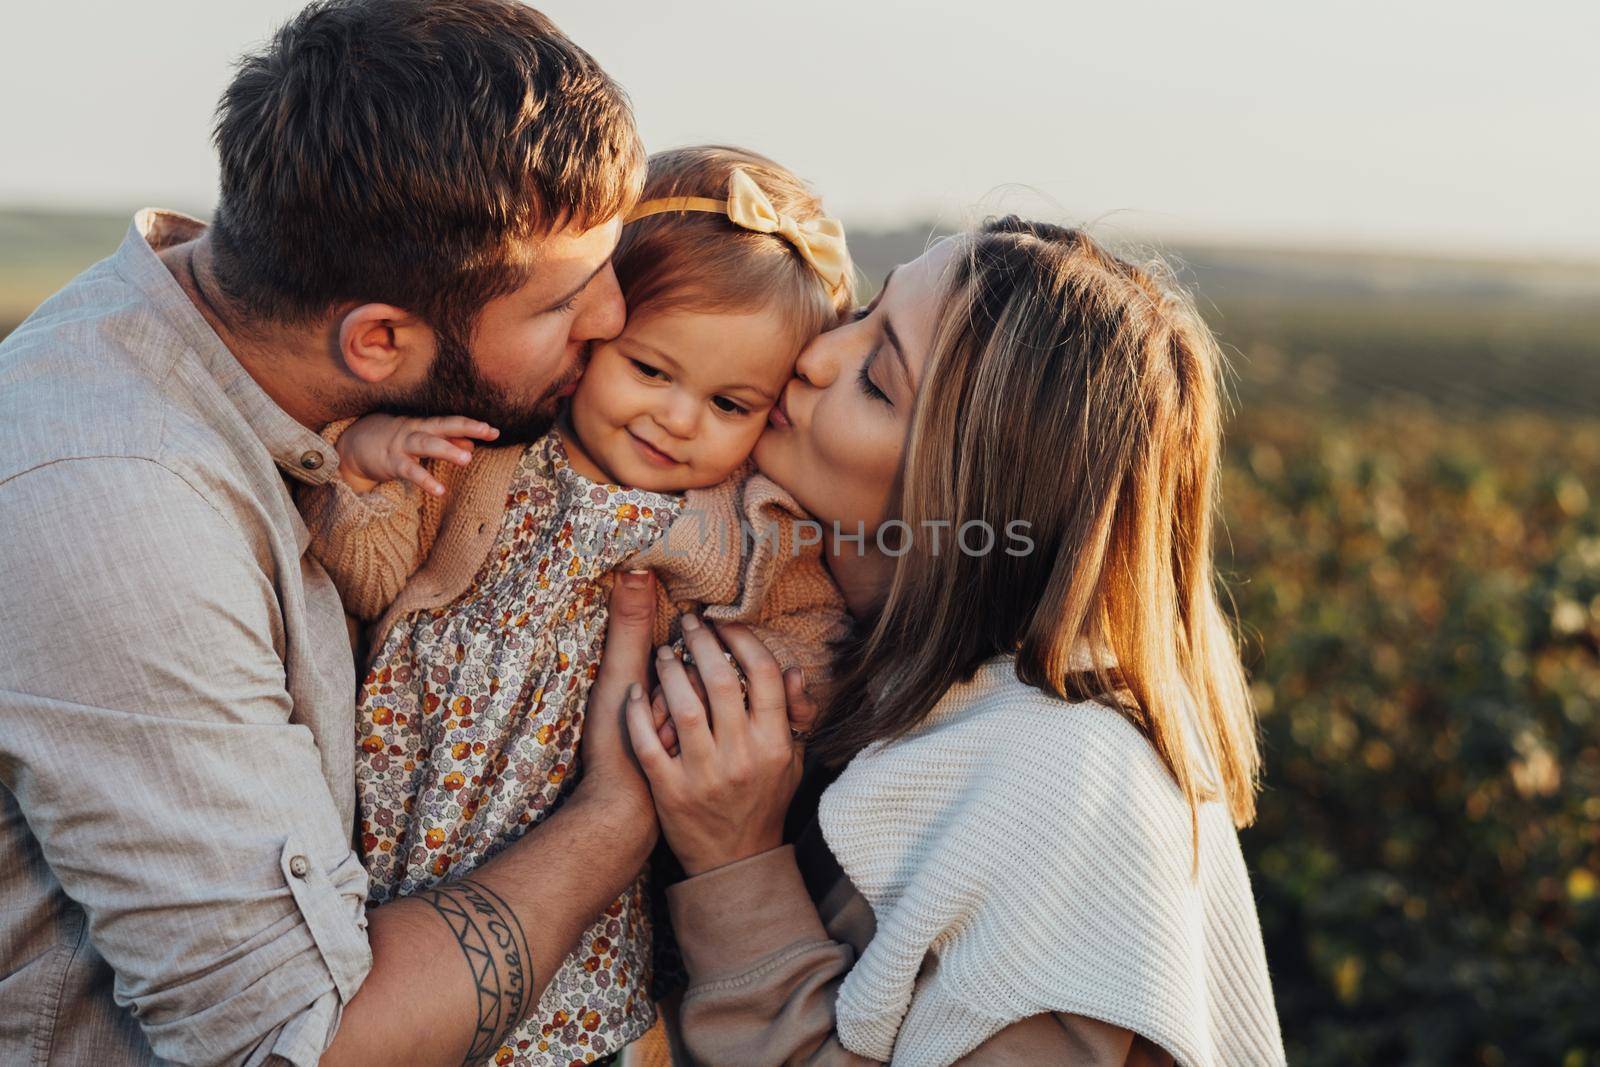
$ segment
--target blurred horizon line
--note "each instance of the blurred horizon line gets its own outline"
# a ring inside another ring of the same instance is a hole
[[[1222,250],[1263,254],[1402,259],[1443,263],[1540,267],[1600,271],[1600,250],[1466,241],[1458,242],[1420,237],[1375,238],[1369,234],[1346,238],[1316,229],[1212,225],[1179,222],[1155,223],[1137,209],[1113,210],[1078,219],[1058,204],[1048,211],[1013,210],[979,201],[958,212],[936,209],[865,212],[839,211],[848,231],[874,235],[901,234],[925,228],[930,235],[951,232],[987,216],[1013,213],[1079,227],[1115,244]],[[0,214],[41,217],[128,218],[145,207],[159,207],[209,219],[215,206],[174,201],[128,202],[51,201],[46,199],[0,199]]]

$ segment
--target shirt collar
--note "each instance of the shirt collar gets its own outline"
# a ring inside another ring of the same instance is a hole
[[[113,257],[114,269],[148,297],[156,311],[175,327],[279,467],[289,475],[307,484],[324,484],[337,474],[338,456],[332,446],[281,409],[246,370],[211,327],[158,256],[159,250],[199,238],[207,228],[202,221],[178,212],[149,208],[136,212],[126,237]]]

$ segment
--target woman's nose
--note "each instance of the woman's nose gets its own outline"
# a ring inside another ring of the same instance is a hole
[[[839,356],[836,339],[830,340],[831,334],[825,333],[813,339],[802,351],[796,362],[795,375],[817,389],[827,388],[838,376]]]

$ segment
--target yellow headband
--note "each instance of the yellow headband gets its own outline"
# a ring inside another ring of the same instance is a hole
[[[777,211],[764,191],[745,171],[736,168],[731,175],[727,200],[684,196],[655,199],[639,204],[624,221],[632,222],[649,216],[672,211],[705,211],[725,214],[736,226],[756,232],[775,234],[791,243],[834,293],[844,285],[850,266],[843,226],[838,220],[827,217],[801,222]]]

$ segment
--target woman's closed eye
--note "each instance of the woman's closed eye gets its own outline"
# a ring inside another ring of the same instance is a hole
[[[870,371],[876,360],[877,352],[862,363],[857,376],[859,386],[864,394],[871,398],[882,402],[892,407],[892,402],[887,395],[871,378]]]

